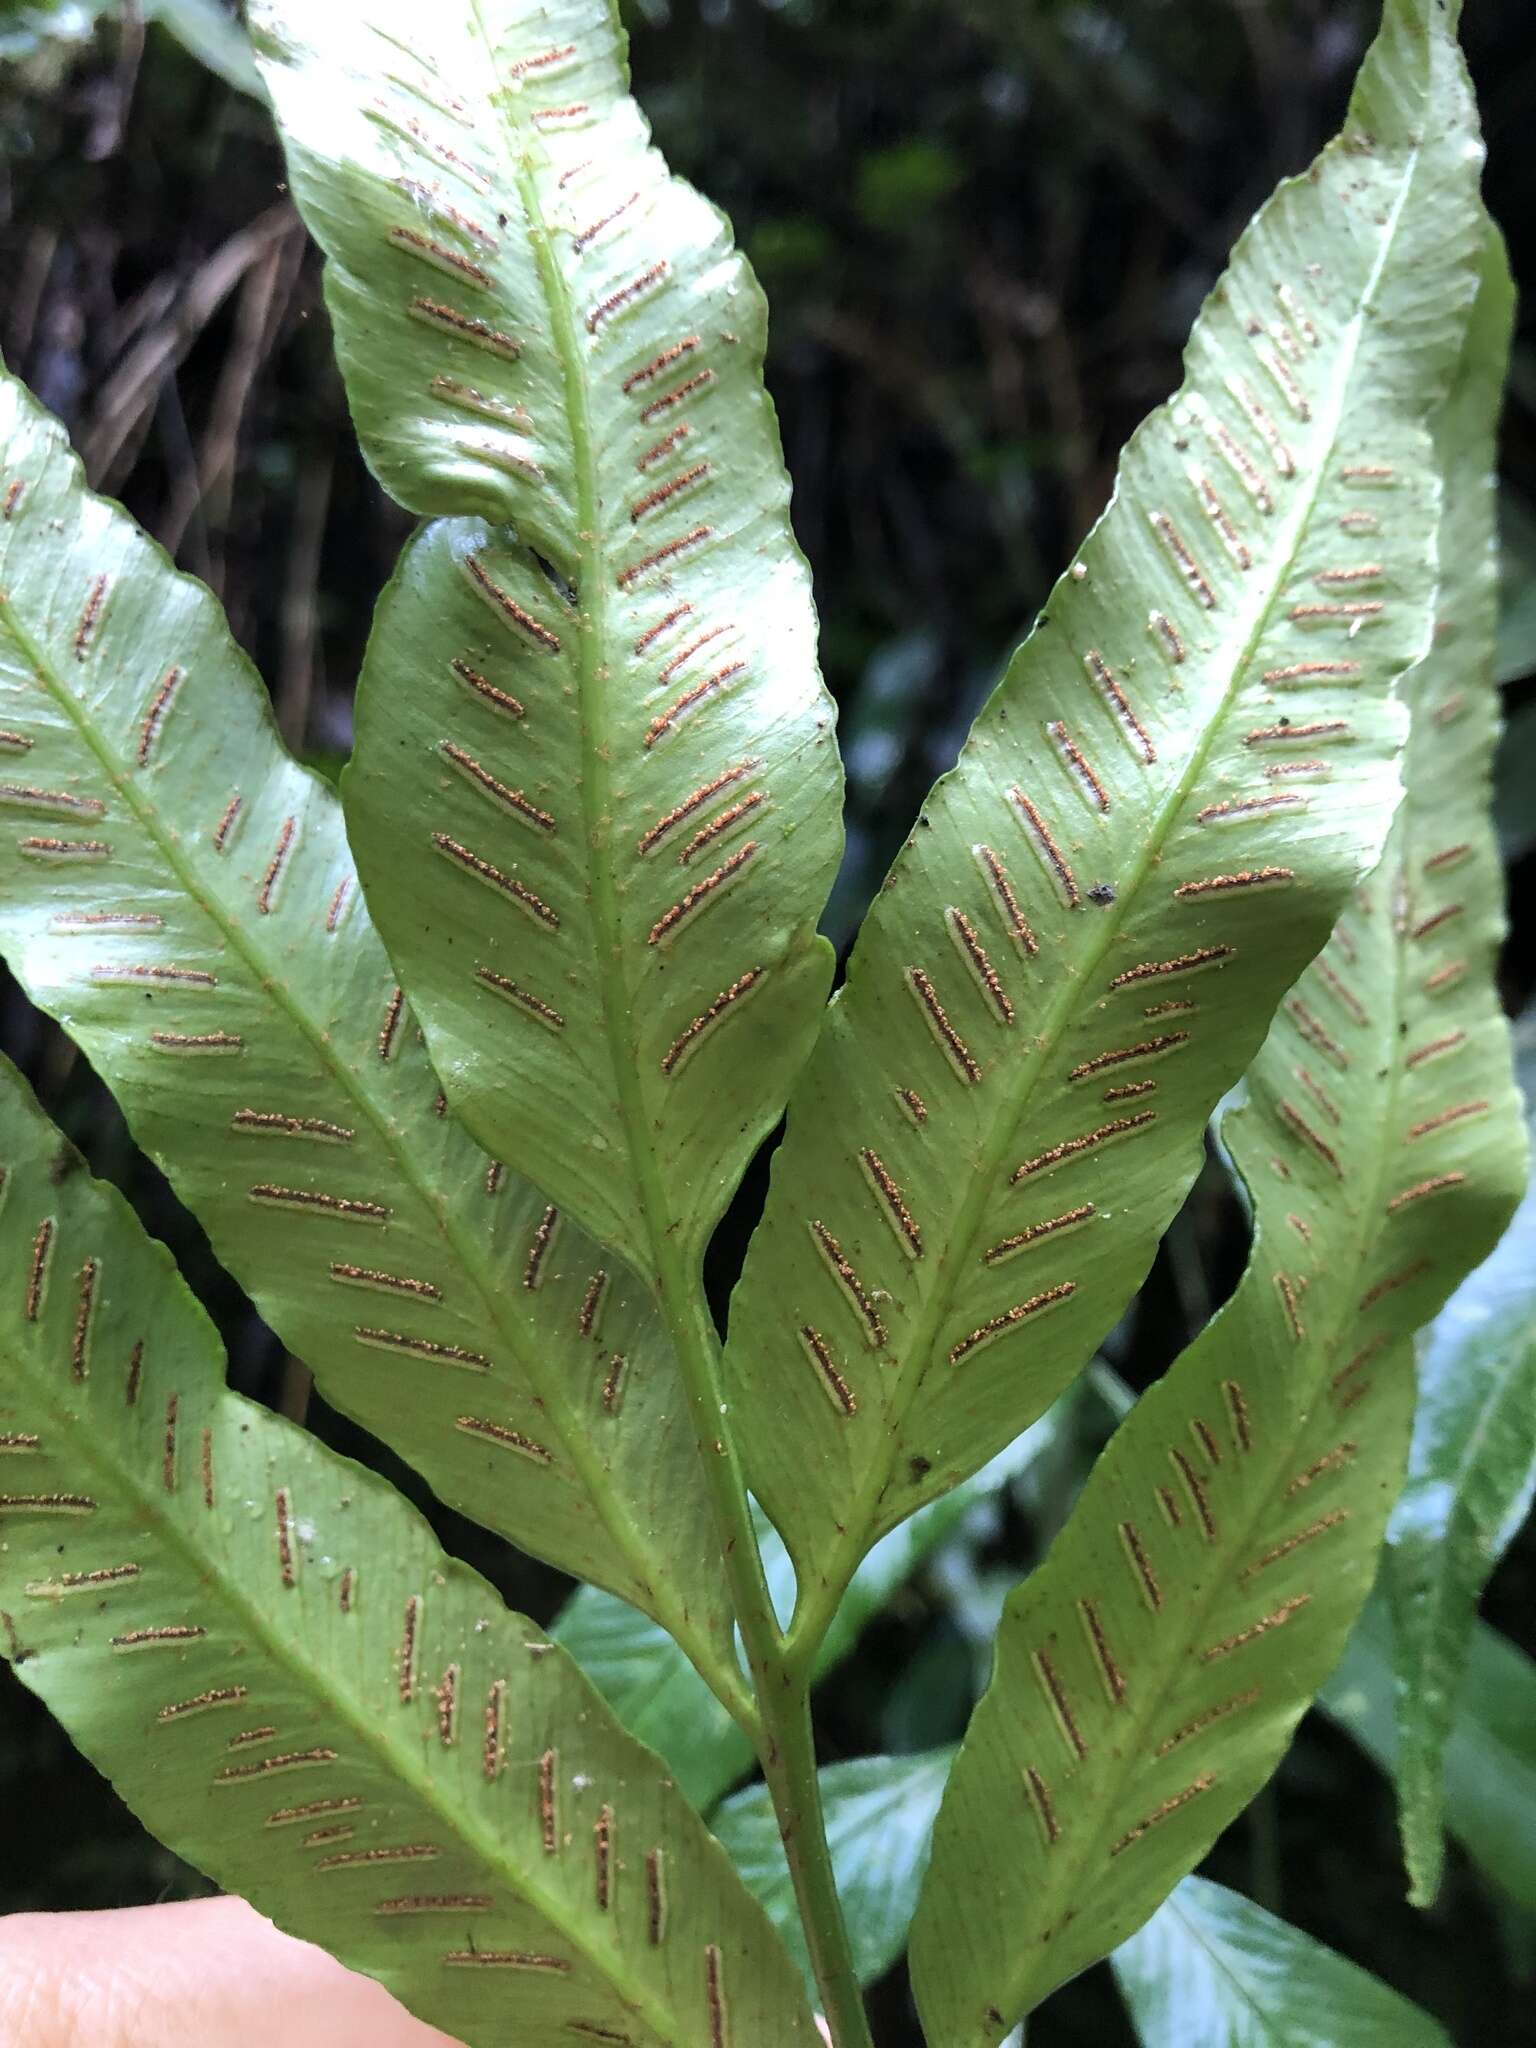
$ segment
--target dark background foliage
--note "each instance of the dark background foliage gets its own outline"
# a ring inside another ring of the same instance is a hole
[[[892,852],[1110,485],[1118,445],[1176,380],[1181,340],[1233,237],[1278,176],[1299,169],[1336,123],[1373,11],[1366,0],[633,0],[634,81],[672,164],[728,210],[774,306],[768,378],[780,411],[800,537],[814,567],[849,779],[849,851],[829,925],[844,946]],[[350,696],[374,600],[407,528],[358,459],[334,367],[316,260],[291,214],[266,113],[128,7],[0,1],[0,351],[71,427],[91,474],[217,592],[270,683],[284,736],[329,770],[349,748]],[[1218,1846],[1210,1867],[1430,2007],[1464,2044],[1536,2042],[1529,1992],[1536,1928],[1457,1856],[1441,1904],[1426,1918],[1405,1907],[1389,1789],[1342,1736],[1314,1716],[1272,1788]],[[1032,1497],[911,1587],[818,1700],[827,1759],[952,1741],[964,1725],[998,1603],[1059,1520],[1094,1446],[1090,1426]],[[147,1838],[15,1681],[0,1673],[0,1910],[132,1903],[186,1894],[202,1882]],[[0,1038],[95,1165],[125,1186],[219,1319],[241,1389],[297,1411],[308,1385],[213,1261],[199,1230],[133,1147],[87,1066],[0,974]],[[1507,730],[1497,792],[1512,893],[1506,995],[1518,1010],[1536,983],[1536,541],[1536,330],[1526,317],[1504,430]],[[1466,38],[1490,137],[1488,199],[1511,237],[1517,277],[1536,278],[1536,16],[1525,0],[1467,0]],[[1135,1385],[1159,1371],[1236,1277],[1242,1237],[1214,1172],[1193,1194],[1135,1311],[1105,1348]],[[563,1597],[560,1579],[431,1505],[411,1476],[316,1401],[310,1420],[331,1442],[384,1468],[431,1512],[445,1539],[540,1619]],[[1063,1992],[1031,2033],[1046,2048],[1113,2048],[1131,2038],[1102,1969]],[[1500,1568],[1484,1611],[1525,1649],[1536,1650],[1536,1544],[1528,1535]],[[877,1993],[883,2041],[918,2040],[900,1973]],[[749,1184],[716,1249],[722,1299],[755,1208]]]

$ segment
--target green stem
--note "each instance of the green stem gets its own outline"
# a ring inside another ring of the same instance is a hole
[[[780,1689],[772,1710],[764,1699],[764,1715],[773,1732],[773,1749],[765,1760],[765,1776],[771,1793],[827,2024],[836,2048],[871,2048],[871,2036],[836,1884],[822,1806],[807,1684],[782,1671]]]
[[[739,1685],[725,1688],[703,1664],[698,1667],[754,1742],[773,1798],[834,2048],[872,2048],[826,1841],[809,1713],[807,1665],[789,1662],[758,1548],[743,1469],[724,1397],[720,1342],[704,1296],[700,1256],[680,1244],[640,1087],[635,1021],[643,1009],[629,983],[615,854],[608,607],[613,571],[604,549],[605,520],[584,338],[555,251],[533,160],[525,153],[513,169],[565,379],[577,500],[577,544],[571,562],[580,599],[579,712],[584,741],[580,795],[590,860],[590,896],[594,928],[606,939],[597,968],[615,1087],[651,1248],[660,1302],[675,1346],[739,1629],[756,1690],[756,1713],[747,1712]],[[515,125],[518,96],[498,75],[496,98],[510,125]],[[471,6],[494,73],[498,43],[482,18],[482,0]]]
[[[809,1704],[811,1656],[791,1658],[777,1620],[756,1537],[745,1480],[723,1390],[719,1339],[707,1310],[700,1275],[667,1246],[659,1258],[661,1299],[680,1362],[742,1640],[756,1688],[760,1720],[754,1738],[776,1815],[825,2016],[835,2048],[873,2048],[827,1842]]]

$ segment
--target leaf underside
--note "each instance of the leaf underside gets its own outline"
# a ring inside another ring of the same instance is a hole
[[[727,1365],[755,1492],[791,1542],[804,1583],[838,1582],[871,1536],[974,1467],[1046,1407],[1131,1296],[1198,1165],[1208,1112],[1246,1066],[1283,991],[1322,944],[1348,889],[1377,858],[1393,804],[1401,720],[1388,686],[1426,645],[1434,580],[1435,483],[1424,418],[1453,367],[1476,257],[1470,194],[1477,163],[1448,49],[1396,3],[1348,134],[1260,211],[1194,328],[1183,388],[1127,444],[1114,498],[919,820],[868,920],[821,1042],[793,1098],[766,1211],[734,1302]],[[1446,131],[1419,138],[1426,89],[1450,112]]]
[[[914,1934],[914,1968],[922,2008],[941,2038],[985,2041],[1134,1928],[1270,1775],[1311,1696],[1337,1660],[1374,1575],[1384,1521],[1401,1482],[1414,1398],[1411,1336],[1501,1232],[1517,1196],[1524,1158],[1498,1135],[1514,1110],[1508,1042],[1490,982],[1499,918],[1496,881],[1474,895],[1466,871],[1487,850],[1487,766],[1492,727],[1485,550],[1449,560],[1434,651],[1408,680],[1414,722],[1407,763],[1408,797],[1382,863],[1284,1005],[1223,1135],[1254,1199],[1255,1251],[1237,1295],[1121,1426],[1043,1569],[1008,1601],[994,1674],[956,1766],[937,1833],[933,1880]],[[1448,516],[1460,535],[1465,501],[1484,494],[1497,381],[1482,358],[1479,321],[1442,424]],[[961,1912],[946,1890],[997,1836],[1003,1812],[1010,1857],[978,1908]],[[1454,776],[1423,771],[1448,749],[1459,757]]]
[[[668,174],[625,87],[623,39],[606,0],[498,0],[467,11],[350,0],[319,10],[266,1],[254,13],[297,199],[324,250],[341,364],[364,447],[386,488],[434,521],[410,544],[379,610],[359,690],[356,756],[344,783],[350,831],[373,912],[411,991],[447,1092],[477,1133],[649,1276],[675,1247],[697,1253],[807,1054],[827,990],[832,955],[813,930],[838,860],[840,783],[831,705],[818,680],[808,571],[792,539],[777,428],[760,379],[767,311],[719,213]]]
[[[93,1182],[8,1066],[0,1072],[0,1521],[0,1648],[147,1824],[220,1882],[386,1986],[417,2013],[475,2048],[505,2041],[508,2005],[528,2046],[584,2039],[623,2048],[724,2048],[814,2035],[792,1966],[697,1818],[651,1755],[619,1729],[569,1658],[438,1546],[426,1525],[385,1483],[223,1387],[214,1330],[116,1192]]]
[[[1464,372],[1437,436],[1455,488],[1446,493],[1443,634],[1413,683],[1414,731],[1400,861],[1409,928],[1438,951],[1428,983],[1406,982],[1403,1019],[1417,1044],[1442,1036],[1443,988],[1456,1002],[1455,1095],[1424,1108],[1470,1130],[1468,1146],[1435,1166],[1475,1176],[1485,1190],[1517,1190],[1526,1182],[1529,1151],[1493,967],[1505,933],[1501,864],[1487,805],[1500,715],[1494,675],[1498,601],[1495,432],[1513,325],[1514,293],[1502,240],[1490,229],[1482,289],[1474,310]],[[1481,1589],[1529,1503],[1536,1461],[1535,1210],[1528,1192],[1525,1207],[1499,1254],[1500,1269],[1515,1285],[1502,1325],[1458,1345],[1454,1321],[1461,1297],[1445,1310],[1446,1338],[1423,1349],[1407,1482],[1389,1527],[1385,1582],[1393,1607],[1400,1721],[1398,1784],[1403,1840],[1415,1904],[1432,1903],[1443,1865],[1443,1761]],[[1474,1265],[1494,1244],[1487,1230],[1470,1242],[1458,1269]],[[1491,1314],[1498,1278],[1490,1272],[1483,1314]],[[1480,1312],[1469,1298],[1464,1311],[1474,1328]]]
[[[1402,1680],[1395,1699],[1401,1722],[1397,1779],[1404,1843],[1416,1904],[1430,1904],[1439,1888],[1446,1795],[1446,1747],[1470,1687],[1468,1670],[1479,1597],[1500,1558],[1527,1518],[1536,1479],[1536,1192],[1529,1187],[1521,1208],[1495,1254],[1447,1305],[1418,1361],[1420,1394],[1406,1487],[1389,1524],[1385,1584],[1397,1621],[1394,1640]]]
[[[417,1465],[442,1497],[530,1550],[663,1616],[690,1648],[734,1672],[727,1611],[671,1350],[639,1285],[527,1185],[479,1150],[445,1112],[417,1030],[360,898],[335,796],[282,751],[261,688],[206,590],[179,575],[121,511],[88,493],[62,431],[11,377],[0,379],[0,946],[30,997],[67,1027],[120,1099],[134,1132],[208,1230],[215,1249],[286,1344],[314,1368],[322,1393]]]

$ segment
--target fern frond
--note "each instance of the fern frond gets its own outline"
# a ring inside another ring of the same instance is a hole
[[[737,1683],[726,1603],[671,1351],[641,1287],[532,1188],[481,1152],[445,1112],[412,1015],[366,914],[333,793],[283,752],[262,691],[209,593],[171,567],[123,512],[86,491],[63,432],[12,378],[0,375],[0,726],[9,738],[0,784],[0,946],[29,996],[68,1028],[121,1101],[135,1134],[202,1222],[220,1256],[286,1344],[314,1367],[323,1394],[418,1466],[442,1497],[529,1549],[657,1614],[729,1688]]]
[[[1494,678],[1498,609],[1496,426],[1514,322],[1514,290],[1501,237],[1492,229],[1461,382],[1437,434],[1448,481],[1444,528],[1447,566],[1436,651],[1411,680],[1414,720],[1398,882],[1411,962],[1401,983],[1405,1042],[1421,1054],[1423,1082],[1410,1137],[1424,1177],[1454,1179],[1458,1226],[1475,1196],[1484,1204],[1480,1229],[1450,1257],[1453,1276],[1478,1264],[1492,1246],[1529,1169],[1529,1149],[1495,975],[1505,924],[1501,862],[1488,808],[1500,713]],[[1536,1332],[1498,1361],[1450,1346],[1423,1359],[1408,1482],[1393,1514],[1385,1565],[1399,1675],[1399,1798],[1405,1854],[1416,1904],[1432,1903],[1442,1870],[1444,1757],[1482,1585],[1529,1500],[1536,1455]],[[1536,1286],[1529,1265],[1536,1239],[1533,1220],[1522,1252],[1511,1229],[1504,1249],[1526,1281],[1508,1322],[1528,1317]],[[1438,1246],[1433,1306],[1445,1296],[1445,1249]]]
[[[1045,1408],[1125,1307],[1198,1166],[1207,1116],[1256,1051],[1269,1016],[1379,852],[1396,798],[1401,718],[1389,685],[1428,645],[1438,496],[1426,417],[1449,383],[1477,278],[1479,146],[1460,59],[1431,0],[1392,0],[1341,138],[1259,212],[1194,327],[1183,388],[1127,444],[1114,497],[976,726],[956,769],[935,788],[871,913],[815,1055],[794,1096],[766,1211],[733,1306],[727,1377],[749,1450],[749,1481],[793,1548],[810,1618],[819,1621],[870,1539],[969,1471]]]
[[[414,2011],[474,2048],[505,2042],[511,2000],[519,2043],[546,2048],[581,2038],[635,2048],[816,2039],[793,1966],[717,1847],[652,1755],[622,1732],[566,1654],[439,1547],[425,1523],[382,1481],[224,1387],[216,1334],[171,1265],[116,1193],[92,1181],[8,1065],[0,1065],[0,1531],[0,1650],[148,1825],[209,1874],[300,1935],[379,1979]]]
[[[1401,1485],[1415,1397],[1411,1336],[1499,1237],[1517,1200],[1525,1166],[1507,1033],[1491,980],[1501,916],[1487,805],[1495,706],[1490,656],[1494,600],[1488,527],[1492,435],[1509,327],[1501,257],[1495,248],[1454,391],[1436,425],[1449,535],[1433,650],[1407,681],[1413,712],[1405,802],[1383,861],[1285,1003],[1248,1080],[1249,1101],[1222,1128],[1254,1202],[1255,1250],[1237,1294],[1117,1432],[1042,1569],[1008,1600],[994,1670],[950,1781],[912,1951],[921,2005],[938,2038],[983,2042],[1134,1929],[1271,1774],[1312,1696],[1338,1659],[1375,1575],[1386,1516]]]
[[[809,1050],[829,984],[831,952],[814,931],[838,859],[840,783],[831,705],[818,680],[808,571],[793,541],[777,428],[761,379],[767,309],[720,215],[666,170],[627,91],[623,36],[607,0],[503,0],[425,12],[404,0],[261,1],[254,18],[299,204],[323,247],[341,364],[365,449],[385,485],[412,510],[441,516],[408,547],[378,614],[360,687],[356,755],[344,784],[350,831],[373,913],[411,993],[449,1097],[478,1135],[647,1275],[698,1252]]]

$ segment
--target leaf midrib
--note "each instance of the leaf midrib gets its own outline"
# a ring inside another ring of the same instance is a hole
[[[100,1446],[111,1444],[110,1433],[90,1430],[86,1419],[56,1398],[54,1379],[39,1360],[36,1367],[34,1396],[59,1423],[66,1442],[81,1441],[84,1464],[137,1504],[141,1516],[184,1561],[194,1582],[221,1598],[271,1662],[285,1672],[300,1689],[312,1692],[374,1760],[386,1778],[394,1778],[419,1798],[424,1809],[486,1865],[508,1889],[534,1908],[628,2003],[641,2010],[662,2040],[687,2048],[671,2017],[654,2018],[654,2002],[644,1988],[610,1966],[613,1959],[593,1950],[580,1925],[501,1855],[496,1839],[440,1798],[430,1773],[416,1770],[405,1751],[384,1734],[382,1718],[360,1701],[355,1712],[349,1695],[334,1679],[296,1651],[304,1645],[304,1632],[296,1629],[289,1640],[276,1629],[275,1619],[252,1601],[224,1558],[225,1544],[201,1550],[159,1493],[141,1483],[132,1465],[112,1459]],[[245,1407],[282,1428],[280,1419],[225,1387],[216,1393],[214,1416],[225,1406]],[[175,1287],[184,1285],[167,1253],[164,1257]],[[23,1358],[30,1353],[24,1340],[15,1347]],[[487,1595],[500,1607],[500,1597],[487,1585]],[[431,1752],[420,1744],[423,1759]]]
[[[1228,1583],[1227,1568],[1272,1508],[1285,1474],[1277,1458],[1271,1483],[1258,1498],[1249,1493],[1250,1510],[1243,1522],[1241,1543],[1224,1547],[1223,1570],[1213,1575],[1207,1595],[1182,1632],[1182,1649],[1168,1659],[1166,1674],[1146,1712],[1134,1718],[1148,1728],[1175,1692],[1184,1667],[1183,1653]],[[1385,1113],[1369,1127],[1383,1139],[1375,1149],[1370,1199],[1359,1207],[1353,1263],[1336,1267],[1337,1271],[1359,1271],[1364,1252],[1377,1231],[1386,1187],[1388,1150],[1385,1134],[1396,1127],[1399,1099],[1406,1072],[1398,1033],[1389,1026],[1390,1064],[1389,1096]],[[1375,263],[1352,324],[1356,349],[1420,166],[1423,145],[1416,140],[1410,147],[1398,198],[1384,232]],[[1099,1791],[1095,1803],[1103,1821],[1090,1832],[1071,1892],[1082,1882],[1081,1873],[1094,1866],[1114,1824],[1112,1801]],[[1339,1324],[1319,1350],[1318,1379],[1347,1335],[1347,1319],[1354,1314],[1352,1298],[1340,1291]],[[1404,949],[1393,934],[1393,974],[1388,1015],[1394,1022],[1403,1011]],[[1142,1744],[1120,1746],[1121,1769],[1112,1774],[1123,1785],[1142,1759]],[[1292,1410],[1297,1425],[1290,1440],[1294,1443],[1304,1430],[1309,1410],[1298,1402]],[[1322,464],[1305,515],[1309,521],[1322,480]],[[1336,403],[1329,445],[1335,442],[1343,398]],[[1261,1247],[1257,1233],[1250,1255],[1249,1271],[1255,1270]],[[1340,379],[1341,388],[1353,379]]]
[[[634,1577],[667,1617],[665,1625],[735,1717],[743,1711],[741,1691],[689,1619],[685,1606],[658,1591],[650,1560],[632,1519],[616,1512],[617,1495],[572,1413],[559,1373],[546,1374],[532,1361],[536,1348],[523,1346],[477,1251],[464,1239],[445,1202],[428,1188],[409,1146],[396,1144],[393,1123],[358,1084],[355,1072],[340,1060],[327,1034],[311,1023],[290,996],[287,977],[267,969],[239,923],[213,890],[201,887],[173,832],[162,828],[158,808],[146,799],[46,654],[17,618],[11,594],[0,588],[0,617],[39,679],[43,681],[97,761],[100,770],[175,875],[188,902],[203,912],[252,976],[258,991],[283,1012],[337,1087],[381,1141],[404,1183],[417,1196],[480,1300],[487,1320],[499,1333],[528,1383],[536,1390],[586,1494]],[[289,762],[323,805],[336,801],[317,774]],[[68,462],[74,458],[56,447],[52,452]]]
[[[579,608],[577,689],[580,798],[589,868],[593,969],[598,986],[612,1083],[650,1249],[653,1281],[676,1262],[669,1236],[666,1195],[640,1085],[640,1054],[632,1022],[640,1013],[627,970],[627,949],[618,909],[618,882],[614,852],[612,761],[616,755],[607,668],[609,561],[605,540],[588,377],[572,295],[557,260],[533,162],[526,146],[513,152],[512,175],[523,211],[564,387],[576,500],[575,583]],[[523,140],[512,111],[519,101],[502,74],[500,46],[485,20],[483,0],[472,0],[473,18],[494,84],[491,100],[510,134]]]
[[[1155,1692],[1129,1716],[1137,1737],[1145,1737],[1171,1703],[1186,1673],[1186,1657],[1212,1611],[1232,1589],[1232,1571],[1257,1529],[1263,1526],[1280,1499],[1291,1463],[1276,1452],[1268,1485],[1259,1493],[1246,1489],[1236,1525],[1226,1517],[1216,1569],[1203,1596],[1193,1607],[1186,1596],[1181,1606],[1178,1643],[1165,1633],[1148,1661],[1154,1668],[1160,1659],[1166,1667]],[[1400,1096],[1406,1072],[1395,1022],[1404,1009],[1404,948],[1395,940],[1392,950],[1393,976],[1383,1040],[1391,1049],[1389,1094],[1384,1113],[1367,1127],[1382,1140],[1374,1149],[1369,1196],[1357,1208],[1358,1223],[1343,1258],[1330,1262],[1339,1274],[1360,1272],[1375,1238],[1390,1234],[1390,1226],[1380,1224],[1392,1151],[1385,1134],[1396,1128]],[[1098,1827],[1090,1826],[1067,1896],[1075,1896],[1084,1872],[1098,1869],[1104,1861],[1103,1847],[1119,1825],[1123,1795],[1145,1759],[1145,1740],[1117,1744],[1111,1769],[1094,1787],[1094,1808],[1101,1818]],[[1316,1365],[1306,1392],[1321,1384],[1337,1356],[1348,1345],[1355,1308],[1353,1294],[1342,1284],[1336,1298],[1336,1321],[1314,1350]],[[1288,1453],[1302,1439],[1313,1416],[1312,1404],[1294,1385],[1291,1390],[1292,1428],[1285,1441]],[[1262,1250],[1262,1225],[1250,1251],[1249,1273],[1257,1272]],[[1058,1907],[1051,1924],[1059,1924],[1062,1908]],[[1060,1897],[1062,1885],[1051,1887]]]
[[[591,864],[593,951],[615,1092],[650,1251],[652,1290],[672,1342],[697,1451],[694,1469],[707,1488],[723,1566],[749,1644],[762,1614],[772,1623],[773,1608],[752,1531],[739,1450],[723,1396],[720,1339],[702,1287],[702,1249],[682,1218],[671,1219],[659,1154],[641,1090],[638,1040],[633,1027],[645,1007],[632,997],[625,939],[617,911],[611,761],[615,758],[606,662],[609,569],[586,367],[572,295],[557,262],[532,157],[513,151],[512,174],[524,213],[565,386],[577,500],[577,596],[581,611],[578,711],[582,809]],[[734,1663],[729,1681],[698,1666],[756,1747],[763,1720]],[[493,81],[492,106],[506,109],[506,130],[517,135],[511,112],[518,98],[501,74],[499,46],[487,27],[481,0],[471,0],[473,18]]]
[[[1359,300],[1332,384],[1331,418],[1308,492],[1293,506],[1291,536],[1283,561],[1276,564],[1269,595],[1261,604],[1219,706],[1213,711],[1180,779],[1159,810],[1127,884],[1118,891],[1115,905],[1099,926],[1099,938],[1075,961],[1049,1011],[1032,1056],[1022,1066],[1014,1113],[984,1147],[941,1258],[943,1278],[920,1315],[890,1411],[886,1455],[874,1463],[843,1520],[849,1533],[840,1539],[826,1583],[840,1588],[836,1574],[865,1538],[898,1463],[907,1421],[928,1377],[938,1333],[951,1312],[984,1214],[996,1195],[995,1181],[1040,1082],[1053,1062],[1063,1035],[1081,1009],[1081,991],[1102,963],[1124,927],[1206,767],[1212,749],[1249,674],[1256,649],[1271,620],[1326,481],[1327,457],[1336,446],[1347,393],[1353,386],[1363,337],[1420,161],[1422,144],[1416,140],[1408,151],[1401,189],[1385,228],[1372,270]]]

